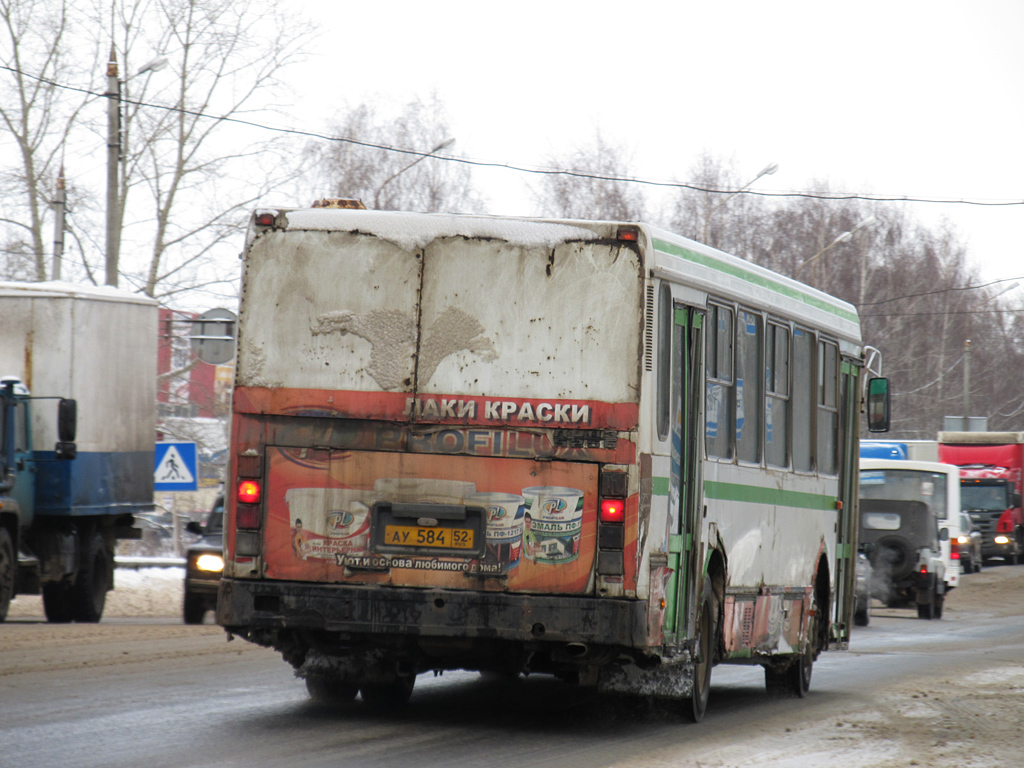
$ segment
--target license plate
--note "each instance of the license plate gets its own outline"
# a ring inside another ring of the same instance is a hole
[[[384,545],[391,546],[473,550],[475,545],[473,529],[392,525],[386,525],[384,533]]]

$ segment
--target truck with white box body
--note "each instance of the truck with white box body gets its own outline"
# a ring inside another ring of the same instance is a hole
[[[152,510],[156,408],[157,303],[152,299],[112,288],[82,286],[57,282],[26,283],[0,282],[0,311],[5,329],[0,341],[0,528],[0,620],[6,616],[10,601],[18,594],[42,594],[46,618],[52,622],[96,622],[101,618],[107,593],[113,586],[115,544],[120,539],[139,538],[133,515]]]

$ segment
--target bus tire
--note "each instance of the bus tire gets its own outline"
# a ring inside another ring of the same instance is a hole
[[[787,676],[788,687],[793,694],[800,699],[806,697],[810,689],[815,651],[815,642],[817,627],[817,614],[813,614],[809,622],[807,637],[804,651],[799,654],[795,662],[790,666]]]
[[[305,682],[307,691],[314,702],[327,706],[339,706],[352,703],[358,692],[358,686],[341,682],[321,675],[306,676]]]
[[[409,701],[415,684],[415,676],[410,675],[397,677],[394,681],[387,683],[382,683],[363,686],[360,691],[363,701],[368,705],[374,708],[385,709],[391,709],[403,706]]]
[[[684,705],[684,713],[689,720],[695,723],[700,722],[705,715],[709,698],[711,673],[714,662],[714,655],[717,644],[718,613],[710,578],[705,576],[700,612],[697,625],[697,646],[700,660],[694,665],[692,691],[691,696],[686,699]]]

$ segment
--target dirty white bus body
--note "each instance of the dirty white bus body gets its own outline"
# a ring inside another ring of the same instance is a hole
[[[847,643],[853,606],[857,438],[862,348],[856,311],[844,302],[737,258],[642,224],[391,213],[359,210],[272,210],[254,214],[244,252],[224,569],[217,619],[230,633],[280,650],[318,698],[394,703],[407,700],[418,672],[459,668],[512,674],[549,673],[603,690],[681,698],[690,717],[702,717],[713,663],[761,663],[769,687],[804,695],[817,653]]]

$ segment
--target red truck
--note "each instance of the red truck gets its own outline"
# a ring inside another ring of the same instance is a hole
[[[968,513],[983,535],[982,558],[1001,557],[1008,563],[1019,564],[1024,563],[1024,512],[1022,508],[1022,476],[1024,472],[1024,432],[940,432],[938,436],[939,461],[960,466],[961,482],[961,507]]]

